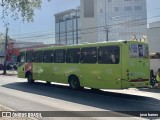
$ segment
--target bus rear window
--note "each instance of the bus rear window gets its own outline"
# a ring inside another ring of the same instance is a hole
[[[139,44],[131,44],[129,48],[130,50],[130,58],[147,58],[149,57],[148,53],[149,54],[148,50],[148,46],[147,45]]]

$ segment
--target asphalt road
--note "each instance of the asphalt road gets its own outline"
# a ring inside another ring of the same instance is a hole
[[[77,91],[71,90],[68,86],[56,85],[47,85],[47,84],[43,82],[39,82],[39,81],[31,85],[26,82],[26,79],[22,79],[18,78],[15,76],[4,76],[0,75],[0,104],[8,107],[13,109],[17,111],[83,111],[85,112],[78,112],[73,114],[78,114],[78,119],[88,114],[86,111],[112,111],[107,113],[113,116],[119,116],[124,117],[128,113],[123,114],[122,115],[123,111],[160,111],[160,90],[151,90],[147,89],[139,90],[118,90],[96,91],[92,91],[88,89]],[[90,118],[89,119],[104,119],[101,117],[97,117],[99,116],[92,113],[90,114],[92,114]],[[65,117],[64,117],[63,119],[69,119]],[[37,118],[40,119],[40,120],[45,118]],[[136,118],[129,118],[132,119],[138,119]],[[128,119],[126,117],[122,119]],[[89,118],[82,118],[85,119],[89,120],[87,119]],[[118,111],[116,112],[111,112],[113,111]]]

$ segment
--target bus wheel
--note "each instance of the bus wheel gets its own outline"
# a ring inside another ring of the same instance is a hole
[[[80,88],[80,83],[78,78],[74,76],[73,76],[69,78],[69,84],[72,89],[76,89],[76,90]]]
[[[31,73],[30,72],[27,76],[28,83],[30,84],[34,83],[34,81]]]

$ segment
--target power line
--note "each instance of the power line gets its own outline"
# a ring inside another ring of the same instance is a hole
[[[160,17],[159,13],[157,16],[157,12],[156,14],[153,15],[155,16],[151,16],[147,18],[148,17],[144,18],[135,20],[132,19],[128,20],[127,19],[122,21],[120,20],[125,18],[123,17],[114,18],[114,20],[112,20],[112,24],[111,25],[107,25],[108,28],[110,29],[114,29],[118,27],[122,27],[118,29],[123,29],[129,27],[133,27],[141,25],[147,25],[146,22],[148,19],[152,19],[158,18]],[[24,39],[30,40],[29,39],[33,40],[38,39],[53,38],[54,40],[56,33],[50,32],[48,30],[48,32],[41,34],[37,32],[33,32],[36,33],[38,33],[38,35],[30,34],[32,33],[23,34],[24,36],[17,35],[17,37],[21,37],[19,38]],[[99,28],[105,29],[103,28],[107,26],[102,25],[104,26],[97,26],[89,28],[84,28],[77,31],[81,32],[82,35],[83,33],[83,31],[93,30],[96,29],[94,30],[101,29]],[[66,34],[66,32],[61,32],[60,35],[65,34]],[[67,33],[67,34],[72,32],[75,30],[71,30],[71,31],[68,32],[67,30]],[[126,16],[126,18],[130,18],[132,16]],[[136,22],[140,22],[139,21],[143,23],[138,23]],[[88,32],[84,33],[84,34],[88,34],[86,33]],[[100,30],[103,31],[105,30]],[[94,31],[96,32],[98,31]],[[89,35],[89,32],[88,33]]]
[[[38,32],[38,34],[43,31],[34,31],[36,32],[28,33],[21,34],[22,37],[22,35],[26,36],[25,35],[37,34]],[[120,18],[124,19],[125,17],[129,17],[127,16],[119,16],[121,17],[118,16],[114,16],[117,17],[120,17],[118,19],[116,18],[114,20],[115,22],[117,19],[117,22]],[[10,35],[14,37],[15,36],[19,36],[21,35],[16,34],[12,34],[14,35]],[[48,30],[47,33],[50,33]],[[155,10],[157,10],[156,8]],[[151,15],[150,17],[152,17]],[[110,19],[109,17],[108,19]],[[113,21],[113,19],[111,20]],[[54,30],[53,32],[55,32]],[[160,8],[159,7],[159,9],[160,9]],[[112,17],[111,16],[111,18],[112,18]]]
[[[101,27],[105,27],[103,26],[97,26],[99,27],[86,28],[82,30],[87,30]],[[43,35],[49,34],[50,35],[56,35],[52,33],[54,32],[45,32],[47,33]],[[20,35],[31,35],[33,32],[32,33],[22,34]],[[117,19],[112,20],[113,21],[119,21],[121,19],[119,18]],[[150,18],[153,17],[160,17],[160,16],[150,16]],[[18,33],[16,36],[16,34],[11,36],[15,36],[19,37]],[[141,20],[147,20],[147,18],[143,18],[145,19],[138,19]],[[39,32],[34,32],[37,33]],[[124,19],[123,17],[122,19]],[[134,21],[135,21],[135,20],[134,19]],[[137,21],[137,20],[136,19],[136,21]],[[63,33],[62,32],[62,34],[63,34]],[[41,35],[42,35],[42,34],[41,33]],[[111,20],[110,20],[110,21],[111,21]]]
[[[136,20],[132,21],[134,20],[126,22],[124,21],[120,23],[117,23],[110,25],[107,26],[110,27],[114,28],[115,26],[115,25],[119,25],[125,27],[129,27],[135,25],[133,26],[137,25],[135,26],[140,25],[147,25],[144,23],[145,24],[140,24],[135,21],[140,21],[144,22],[142,21],[147,19],[138,19]],[[32,38],[30,39],[37,38],[41,38],[47,36],[47,39],[49,35],[50,36],[55,35],[55,33],[46,33],[48,34],[43,34],[34,36],[30,36],[22,37],[20,37],[25,39],[26,38]],[[99,26],[95,27],[87,28],[79,30],[77,31],[83,32],[81,31],[91,30],[99,28],[103,28],[106,26]],[[68,31],[70,32],[66,32],[69,33],[74,32],[72,31]],[[67,33],[65,32],[61,32],[63,33],[59,33],[62,34]],[[160,16],[153,16],[156,17],[160,17]],[[112,27],[113,25],[114,27]]]

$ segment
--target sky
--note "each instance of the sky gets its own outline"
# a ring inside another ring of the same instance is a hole
[[[26,38],[29,36],[35,35],[39,35],[40,33],[44,34],[48,33],[51,34],[51,33],[53,34],[48,37],[50,38],[47,38],[47,42],[46,41],[46,39],[42,40],[40,40],[40,42],[50,43],[52,43],[54,42],[54,38],[55,24],[54,14],[70,9],[74,9],[75,8],[79,5],[80,5],[79,0],[51,0],[51,2],[49,2],[46,0],[42,0],[42,5],[41,10],[37,10],[35,11],[34,22],[32,23],[26,23],[28,22],[23,23],[22,21],[18,20],[17,21],[13,20],[10,18],[7,19],[10,24],[9,27],[9,34],[11,37],[12,38],[16,38],[16,40],[21,40],[21,36],[23,38],[25,38],[25,40],[31,41],[33,40],[30,38]],[[2,21],[0,21],[0,33],[4,33],[2,34],[5,35],[5,30],[6,30]],[[34,39],[33,41],[38,42],[39,42],[39,40],[37,38],[36,40]]]
[[[23,40],[39,42],[44,42],[49,44],[54,43],[54,37],[55,25],[54,14],[70,9],[76,8],[79,4],[80,6],[80,0],[51,0],[51,2],[47,2],[47,0],[42,0],[42,5],[41,10],[37,10],[35,11],[34,22],[32,23],[26,23],[28,22],[23,23],[19,20],[15,21],[10,18],[7,19],[10,24],[9,27],[9,35],[17,40]],[[147,0],[147,6],[148,16],[149,22],[156,21],[160,20],[160,18],[156,17],[154,17],[160,15],[160,0]],[[42,34],[46,35],[47,33],[48,37],[47,38],[44,36],[43,40],[38,39],[38,36],[36,39],[32,39],[32,35],[35,36],[41,35],[39,34],[44,35]],[[4,34],[5,36],[5,30],[3,22],[0,19],[0,32]]]

